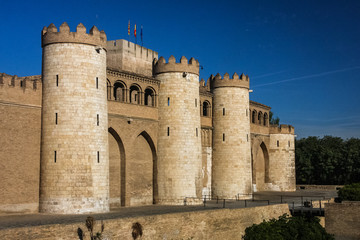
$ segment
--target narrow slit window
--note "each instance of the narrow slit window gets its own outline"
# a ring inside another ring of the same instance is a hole
[[[101,152],[97,151],[97,161],[99,164],[100,160],[100,153]]]
[[[197,99],[195,99],[195,107],[197,107]]]
[[[225,133],[223,133],[223,141],[225,141]]]
[[[167,100],[168,102],[168,106],[170,106],[170,100],[169,96]]]
[[[58,122],[58,113],[55,113],[55,123],[57,126]]]
[[[288,145],[290,148],[290,141],[288,141]]]
[[[97,126],[99,126],[99,114],[97,114]]]
[[[56,163],[57,159],[57,151],[54,151],[54,163]]]
[[[171,128],[167,127],[167,136],[171,135],[170,134],[170,129]]]
[[[246,116],[248,116],[248,109],[246,109]]]
[[[223,116],[225,116],[225,108],[223,108]]]
[[[277,141],[277,147],[279,147],[279,141]]]
[[[96,77],[96,89],[98,89],[98,77]]]
[[[59,75],[56,75],[56,85],[58,88],[59,79]]]
[[[247,133],[247,142],[249,142],[249,137]]]
[[[196,137],[198,137],[198,128],[196,128]]]

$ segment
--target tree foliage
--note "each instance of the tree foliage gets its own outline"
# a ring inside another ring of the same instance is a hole
[[[360,139],[352,138],[347,140],[337,137],[326,136],[321,139],[317,137],[310,137],[296,140],[295,152],[296,164],[296,179],[298,184],[323,184],[321,185],[330,184],[349,184],[355,182],[360,182]]]
[[[269,113],[269,121],[271,125],[277,125],[279,126],[280,121],[279,117],[274,118],[273,112],[271,110]]]
[[[244,240],[320,240],[318,239],[327,240],[332,240],[335,238],[326,232],[324,228],[320,225],[320,221],[317,217],[313,217],[307,216],[289,217],[285,214],[278,219],[272,219],[268,221],[264,221],[259,224],[255,224],[250,227],[246,228],[245,233],[243,237]]]
[[[340,201],[344,201],[342,200],[349,201],[360,201],[360,183],[352,183],[354,184],[346,185],[338,191],[338,196]]]

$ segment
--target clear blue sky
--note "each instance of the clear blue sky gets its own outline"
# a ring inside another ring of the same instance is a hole
[[[331,135],[345,138],[360,137],[360,0],[294,1],[290,0],[276,1],[183,1],[118,1],[50,1],[13,1],[1,0],[0,23],[0,72],[21,76],[41,74],[41,58],[40,33],[43,27],[53,23],[58,27],[66,20],[73,32],[78,23],[82,22],[88,30],[94,25],[105,31],[109,40],[127,38],[127,28],[128,20],[138,25],[138,44],[140,33],[140,25],[143,25],[144,46],[159,52],[159,56],[168,57],[173,54],[178,60],[182,55],[198,59],[203,67],[200,77],[206,79],[212,74],[228,72],[231,76],[233,72],[249,74],[251,83],[251,99],[270,106],[275,115],[280,117],[281,123],[294,125],[298,137]]]

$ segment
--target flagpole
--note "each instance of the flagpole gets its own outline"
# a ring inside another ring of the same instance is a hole
[[[128,42],[130,42],[130,19],[128,22]]]
[[[141,24],[141,46],[143,46],[143,27]]]

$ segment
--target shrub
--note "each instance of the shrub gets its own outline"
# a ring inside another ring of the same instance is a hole
[[[360,201],[360,183],[352,183],[354,184],[346,185],[338,191],[338,197],[340,201],[346,200],[349,201]]]
[[[285,214],[278,219],[272,219],[268,221],[264,221],[259,224],[254,224],[253,226],[246,228],[245,233],[243,237],[244,240],[316,240],[320,239],[325,240],[334,240],[334,237],[326,232],[324,228],[320,225],[320,221],[317,217],[307,216],[294,217],[290,217]]]

